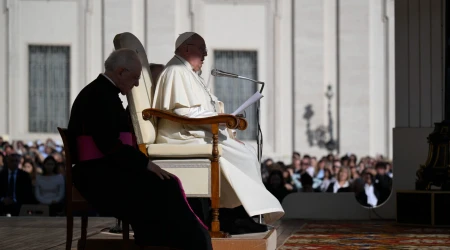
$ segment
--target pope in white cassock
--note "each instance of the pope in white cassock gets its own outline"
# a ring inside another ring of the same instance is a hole
[[[204,59],[207,54],[206,44],[202,37],[192,32],[187,32],[180,35],[175,44],[175,55],[166,65],[158,80],[155,91],[153,108],[174,112],[179,115],[195,118],[215,116],[223,112],[223,104],[209,90],[200,74]],[[260,166],[254,148],[235,139],[232,133],[223,126],[219,132],[219,142],[222,148],[222,155],[220,159],[220,166],[222,177],[220,203],[221,208],[234,208],[242,205],[249,216],[264,214],[265,222],[269,224],[281,218],[284,214],[284,210],[279,202],[265,187],[262,181]],[[156,143],[187,144],[203,144],[212,143],[211,126],[185,125],[167,120],[158,120]]]

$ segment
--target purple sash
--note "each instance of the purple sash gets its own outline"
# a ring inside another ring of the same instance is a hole
[[[104,155],[97,147],[92,137],[90,136],[86,136],[82,135],[84,136],[79,136],[76,138],[78,153],[78,159],[79,161],[83,161],[102,158]],[[131,133],[129,132],[121,132],[120,135],[119,139],[121,140],[123,144],[125,144],[133,146],[133,137]]]
[[[104,155],[97,147],[92,137],[90,136],[80,136],[76,138],[77,144],[78,153],[79,161],[83,161],[102,158]],[[176,179],[185,202],[191,211],[196,217],[199,222],[204,228],[208,230],[208,228],[202,221],[194,212],[189,204],[184,190],[181,182],[178,177],[175,176],[175,180]],[[119,139],[125,144],[133,146],[135,141],[132,133],[128,132],[121,132]]]

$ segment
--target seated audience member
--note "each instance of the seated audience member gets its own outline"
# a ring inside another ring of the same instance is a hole
[[[350,192],[350,182],[349,184],[350,176],[350,170],[346,167],[340,167],[338,172],[336,181],[330,183],[329,188],[328,186],[327,192],[337,193],[338,192]]]
[[[64,203],[63,202],[65,191],[65,184],[64,177],[59,173],[58,164],[56,160],[51,156],[47,156],[43,163],[43,174],[36,177],[35,195],[38,202],[42,204],[49,205],[50,216],[54,216],[61,212],[62,212]]]
[[[283,179],[283,172],[279,170],[273,170],[269,175],[268,180],[266,186],[267,190],[279,200],[280,204],[284,198],[290,193],[292,193],[286,187],[287,182],[286,184],[284,177]]]
[[[379,193],[378,205],[380,205],[386,201],[389,197],[391,193],[392,183],[392,178],[386,172],[387,167],[387,163],[383,162],[379,162],[375,165],[376,173],[375,178],[375,182],[374,184],[375,188]]]
[[[365,191],[365,184],[363,179],[359,178],[357,180],[356,178],[352,184],[353,190],[355,194],[355,197],[359,204],[360,204],[365,207],[370,207],[372,206],[368,204],[368,198]]]
[[[32,185],[34,189],[36,178],[36,177],[38,174],[38,172],[34,163],[32,160],[25,160],[22,165],[22,170],[30,174],[31,179],[32,181]]]
[[[5,163],[6,167],[0,173],[0,215],[4,215],[9,214],[13,216],[17,216],[19,214],[22,204],[29,204],[34,202],[32,191],[32,184],[30,175],[26,172],[18,168],[21,161],[21,156],[14,153],[10,153],[6,158]]]
[[[316,178],[322,180],[324,178],[326,166],[325,159],[321,159],[317,164],[315,168],[314,174],[314,178]]]
[[[329,168],[325,168],[324,171],[324,176],[322,180],[321,184],[319,188],[321,192],[326,192],[331,182],[335,181],[335,180],[332,175],[331,170]]]
[[[301,175],[301,179],[300,179],[302,187],[301,190],[298,191],[303,192],[314,192],[313,187],[313,178],[307,173],[305,173]]]
[[[4,152],[6,156],[7,156],[14,153],[14,151],[13,146],[8,143],[7,142],[4,146]]]
[[[287,167],[287,168],[283,170],[283,176],[285,184],[286,189],[293,192],[297,192],[301,187],[301,184],[298,178],[301,176],[298,174],[294,174],[293,169],[289,167]]]
[[[271,158],[267,158],[261,165],[261,174],[264,185],[265,184],[267,183],[267,179],[269,175],[272,168],[273,163],[274,164],[272,159]]]
[[[379,193],[374,184],[375,184],[375,179],[373,175],[368,171],[367,171],[363,173],[364,187],[365,193],[367,197],[367,201],[368,205],[372,207],[375,207],[380,203],[378,202],[379,198]]]
[[[349,162],[350,173],[351,171],[351,176],[350,178],[351,182],[352,182],[357,179],[360,178],[360,173],[359,175],[358,168],[356,166],[356,165],[357,164],[352,161]]]

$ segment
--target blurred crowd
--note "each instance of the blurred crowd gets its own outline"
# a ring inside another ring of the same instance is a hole
[[[331,154],[318,158],[306,154],[302,156],[297,152],[293,152],[291,164],[287,165],[283,162],[275,162],[269,158],[262,163],[261,170],[263,181],[269,191],[281,202],[288,194],[296,192],[328,192],[332,193],[347,192],[353,192],[361,205],[368,207],[375,207],[385,202],[391,193],[392,181],[392,163],[381,156],[357,158],[355,154],[349,154],[339,157]],[[24,210],[22,204],[48,206],[49,216],[64,216],[65,180],[65,157],[62,143],[49,139],[44,142],[39,140],[32,142],[14,141],[10,143],[0,138],[0,216],[12,216],[38,214],[28,206]]]
[[[296,192],[327,192],[331,193],[350,192],[354,192],[356,198],[359,203],[366,207],[375,207],[380,205],[387,200],[391,192],[393,175],[392,172],[392,163],[380,155],[374,158],[368,156],[360,159],[354,154],[347,154],[340,157],[331,154],[318,158],[306,154],[302,156],[299,152],[294,152],[292,156],[292,161],[290,165],[286,165],[283,161],[275,162],[269,158],[264,161],[261,167],[263,181],[269,191],[281,202],[288,194]]]
[[[65,184],[64,171],[65,167],[64,162],[64,152],[61,144],[50,139],[44,142],[39,140],[32,142],[15,141],[11,143],[5,141],[0,136],[0,216],[16,216],[20,214],[30,214],[35,213],[33,206],[28,206],[29,211],[21,211],[22,205],[39,205],[48,206],[49,216],[64,215],[64,210]]]

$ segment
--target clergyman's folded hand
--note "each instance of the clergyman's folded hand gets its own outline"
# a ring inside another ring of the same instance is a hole
[[[154,173],[158,176],[163,180],[166,179],[171,179],[169,178],[174,177],[173,174],[170,173],[162,169],[157,165],[151,161],[150,160],[147,166],[147,169]]]

